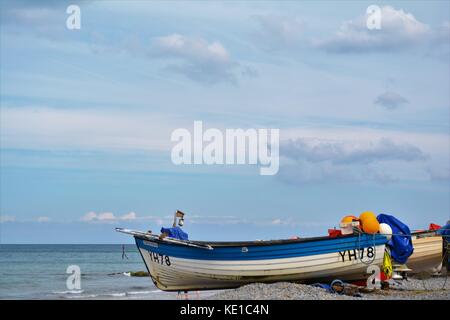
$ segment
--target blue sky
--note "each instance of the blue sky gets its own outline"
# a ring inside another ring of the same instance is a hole
[[[186,228],[192,239],[263,239],[318,235],[337,225],[343,216],[368,210],[395,215],[413,228],[424,228],[431,222],[442,224],[450,218],[450,151],[449,128],[450,7],[447,1],[340,2],[254,1],[205,2],[109,1],[87,2],[43,1],[1,1],[0,112],[0,243],[124,243],[132,240],[112,231],[115,226],[156,230],[169,223],[175,209],[188,213]],[[202,120],[206,128],[280,128],[280,170],[276,176],[260,176],[257,166],[175,166],[171,161],[171,132],[178,128],[192,128],[194,120]],[[367,6],[374,4],[381,8],[381,30],[368,30],[365,23]],[[78,4],[81,9],[81,30],[66,29],[68,4]]]

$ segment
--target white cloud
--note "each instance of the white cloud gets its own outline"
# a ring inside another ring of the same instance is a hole
[[[109,212],[98,213],[94,212],[87,212],[81,219],[81,220],[86,222],[95,221],[113,221],[117,220],[117,219],[113,213]]]
[[[332,142],[343,142],[348,141],[350,144],[369,145],[384,138],[388,139],[397,144],[404,144],[416,146],[426,154],[431,154],[434,158],[436,155],[443,156],[443,152],[448,159],[448,134],[431,133],[410,131],[403,131],[365,127],[325,126],[319,127],[310,126],[312,127],[295,127],[283,129],[280,133],[281,140],[286,140],[309,139],[313,142],[327,141]]]
[[[351,20],[344,21],[332,37],[324,38],[306,38],[306,25],[303,19],[295,15],[256,15],[252,16],[259,25],[259,30],[252,35],[258,45],[269,50],[297,49],[303,46],[310,46],[335,53],[391,52],[395,50],[411,49],[413,47],[423,47],[426,55],[437,57],[447,62],[450,49],[449,41],[450,25],[448,21],[437,27],[432,27],[425,23],[418,20],[413,14],[402,9],[396,9],[391,6],[381,6],[381,29],[370,30],[367,26],[368,15],[362,15]]]
[[[314,41],[316,46],[330,52],[341,53],[352,53],[378,51],[388,51],[402,49],[428,43],[433,35],[433,31],[428,25],[417,20],[413,14],[406,12],[401,9],[397,10],[390,6],[383,6],[381,9],[381,29],[368,29],[366,23],[367,16],[361,16],[354,20],[344,22],[334,36],[330,39]]]
[[[92,211],[87,213],[81,217],[80,221],[91,223],[106,223],[129,222],[133,222],[146,221],[146,223],[150,223],[159,226],[167,225],[165,226],[171,225],[174,217],[170,215],[166,216],[145,215],[139,215],[132,211],[122,215],[117,215],[111,212],[103,212],[99,213]],[[192,215],[189,218],[189,223],[194,224],[198,221],[198,216]]]
[[[220,42],[216,41],[209,42],[201,37],[191,37],[178,34],[171,34],[166,36],[160,37],[154,39],[150,51],[150,56],[172,61],[166,67],[167,70],[182,74],[193,80],[207,84],[212,84],[220,82],[231,82],[233,83],[237,81],[235,71],[240,64],[232,60],[228,51]]]
[[[130,212],[126,214],[119,216],[113,215],[115,214],[111,212],[107,212],[97,213],[92,211],[87,213],[79,220],[86,222],[116,222],[121,220],[124,221],[129,221],[138,219],[138,218],[135,212]]]
[[[319,162],[330,161],[334,163],[343,164],[361,163],[365,164],[380,161],[394,160],[409,161],[423,160],[427,157],[418,147],[405,143],[398,143],[386,138],[367,143],[347,141],[326,141],[314,139],[301,139],[285,141],[281,143],[281,155],[285,157],[297,160],[302,159],[311,162]]]
[[[137,217],[135,212],[130,212],[120,217],[121,220],[135,220]]]
[[[117,220],[113,213],[109,212],[103,212],[105,213],[101,213],[97,214],[96,218],[95,219],[99,221],[110,221]]]
[[[427,174],[423,168],[423,163],[429,159],[428,155],[416,146],[403,142],[395,142],[386,138],[373,141],[349,140],[325,140],[310,138],[299,138],[295,140],[283,141],[280,146],[281,166],[279,176],[281,180],[290,184],[302,184],[315,182],[334,181],[374,181],[380,183],[385,183],[399,180],[416,178],[427,179]]]
[[[48,222],[52,220],[48,217],[46,216],[45,216],[41,216],[37,218],[36,221],[39,222]]]
[[[276,225],[280,225],[282,222],[282,220],[278,218],[273,220],[272,219],[271,224]]]
[[[15,216],[7,215],[0,215],[0,223],[11,222],[12,222],[16,221],[16,217]]]
[[[439,177],[445,178],[448,167],[450,152],[448,145],[449,138],[448,134],[407,131],[401,131],[363,127],[335,127],[309,127],[284,129],[281,133],[282,144],[280,148],[280,170],[277,176],[285,182],[296,184],[303,182],[344,181],[372,181],[384,183],[391,181],[428,181],[434,177],[439,181]],[[283,144],[289,140],[300,141],[300,147],[294,151],[288,152],[289,157],[283,157]],[[427,168],[436,168],[433,176]],[[387,139],[388,143],[381,143],[382,139]],[[390,149],[395,149],[392,154],[388,154]]]
[[[83,221],[90,221],[94,220],[97,216],[98,215],[94,212],[89,212],[85,214],[81,219]]]
[[[164,37],[159,37],[155,39],[155,45],[160,51],[160,53],[170,56],[202,61],[206,60],[224,63],[228,63],[230,60],[229,54],[222,44],[216,41],[209,43],[204,38],[192,38],[177,34],[172,34]]]

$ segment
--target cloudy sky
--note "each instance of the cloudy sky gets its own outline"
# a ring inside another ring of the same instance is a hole
[[[442,224],[449,219],[450,203],[450,100],[450,7],[447,1],[340,2],[261,2],[253,1],[205,2],[109,1],[87,2],[1,0],[0,58],[1,129],[0,144],[0,243],[124,243],[132,240],[113,231],[115,226],[158,231],[161,226],[169,224],[174,210],[179,209],[188,213],[186,229],[192,239],[264,239],[325,234],[327,229],[337,225],[342,216],[368,210],[395,215],[413,228],[426,228],[430,222]],[[276,176],[261,176],[257,166],[175,166],[171,161],[171,132],[178,128],[192,128],[194,120],[202,120],[205,128],[280,128],[280,170]],[[66,26],[68,4],[78,4],[81,10],[81,30],[69,30]],[[369,30],[366,25],[366,8],[374,4],[381,8],[381,30]]]

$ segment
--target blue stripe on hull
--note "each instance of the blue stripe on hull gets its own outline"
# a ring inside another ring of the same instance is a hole
[[[214,247],[214,250],[208,250],[192,247],[162,243],[158,241],[158,246],[152,246],[145,243],[153,241],[136,238],[136,243],[138,247],[155,253],[180,258],[204,260],[248,260],[277,259],[308,256],[336,252],[340,252],[348,250],[359,249],[381,245],[387,242],[386,237],[381,235],[361,235],[360,237],[356,236],[337,238],[331,238],[322,240],[302,242],[295,242],[282,244],[254,245],[247,246],[248,252],[242,252],[242,246],[238,246]]]

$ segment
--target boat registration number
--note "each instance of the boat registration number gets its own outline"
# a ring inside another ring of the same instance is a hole
[[[169,256],[153,252],[149,251],[148,250],[150,258],[151,261],[159,264],[164,265],[170,266],[171,264]]]
[[[367,248],[348,250],[339,252],[340,257],[342,260],[342,262],[345,262],[346,260],[350,261],[355,260],[361,260],[365,257],[371,259],[375,256],[375,251],[374,247],[367,247]]]

